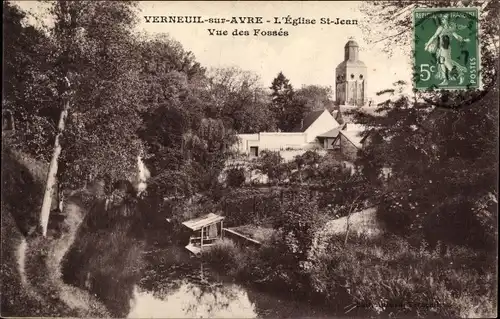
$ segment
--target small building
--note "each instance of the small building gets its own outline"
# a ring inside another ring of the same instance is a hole
[[[340,126],[331,113],[326,110],[315,111],[310,113],[290,132],[264,132],[253,134],[238,134],[238,143],[234,146],[238,151],[251,157],[257,157],[262,150],[279,151],[292,151],[305,150],[317,148],[325,148],[324,139],[322,135]]]
[[[368,142],[366,135],[367,131],[365,125],[358,124],[346,123],[338,133],[338,134],[334,141],[332,142],[336,149],[342,154],[344,158],[350,161],[354,161],[357,155],[358,150],[363,147],[364,143]]]
[[[339,149],[339,144],[338,140],[336,143],[336,139],[339,133],[340,129],[341,128],[335,128],[331,130],[322,134],[317,137],[318,141],[322,144],[324,149],[329,150]]]
[[[203,248],[211,246],[217,239],[222,239],[223,235],[223,223],[224,217],[213,213],[208,214],[188,221],[181,223],[191,231],[191,236],[190,236],[188,245],[184,247],[193,253],[193,254],[198,255],[202,252]]]

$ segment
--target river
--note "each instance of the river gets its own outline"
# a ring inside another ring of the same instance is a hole
[[[268,293],[250,286],[235,282],[230,278],[220,274],[198,259],[190,256],[183,247],[171,246],[167,248],[150,250],[146,254],[147,266],[142,280],[134,286],[134,298],[131,302],[128,318],[268,318],[313,317],[318,318],[335,316],[330,312],[321,310],[305,302],[298,301]]]

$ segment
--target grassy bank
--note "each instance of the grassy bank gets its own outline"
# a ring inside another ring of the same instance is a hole
[[[267,287],[294,290],[305,296],[319,296],[331,304],[343,303],[347,310],[356,308],[373,311],[383,316],[412,316],[491,317],[496,314],[496,261],[486,255],[461,247],[449,247],[445,252],[439,247],[431,250],[424,244],[420,247],[413,247],[401,238],[393,237],[384,237],[376,239],[353,238],[345,246],[343,237],[330,237],[326,251],[329,253],[312,254],[309,260],[296,267],[292,256],[282,249],[278,240],[257,250],[242,249],[229,240],[223,240],[204,253],[204,258],[217,265],[225,271],[243,280],[263,284]]]
[[[75,233],[82,218],[82,212],[77,205],[66,205],[65,210],[66,216],[56,237],[50,235],[55,234],[52,228],[47,238],[31,236],[38,223],[38,214],[43,194],[43,187],[46,176],[47,164],[33,159],[23,154],[4,147],[2,151],[2,235],[1,239],[2,257],[2,316],[88,317],[107,316],[107,311],[101,303],[85,291],[70,286],[61,281],[60,270],[60,263],[63,256],[71,244]]]

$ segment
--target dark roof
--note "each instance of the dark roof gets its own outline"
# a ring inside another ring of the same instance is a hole
[[[359,47],[359,46],[356,41],[352,40],[349,40],[345,45],[345,47]]]
[[[321,110],[317,111],[314,111],[308,114],[302,121],[302,122],[292,129],[291,132],[304,132],[319,118],[321,114],[323,114],[325,110]]]

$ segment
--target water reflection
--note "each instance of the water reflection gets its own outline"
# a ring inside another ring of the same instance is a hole
[[[234,284],[229,284],[206,286],[200,286],[189,282],[184,279],[176,290],[162,297],[147,291],[141,291],[139,288],[134,291],[135,299],[132,305],[132,309],[128,317],[131,318],[257,318],[257,313],[254,304],[250,301],[246,291],[238,285]]]
[[[184,247],[171,246],[163,249],[153,249],[145,253],[146,268],[142,278],[135,287],[134,298],[130,307],[129,318],[215,318],[303,318],[307,317],[322,318],[332,318],[333,313],[319,309],[308,302],[288,299],[256,289],[249,285],[236,284],[233,278],[225,276],[210,268],[210,264],[202,263],[198,258],[190,258]]]
[[[128,317],[133,318],[215,318],[256,318],[257,314],[254,303],[250,300],[246,290],[241,286],[221,277],[206,264],[202,263],[199,259],[190,257],[183,247],[170,246],[166,249],[155,249],[148,251],[145,255],[147,265],[143,277],[134,290],[134,299],[131,303],[131,310]]]

